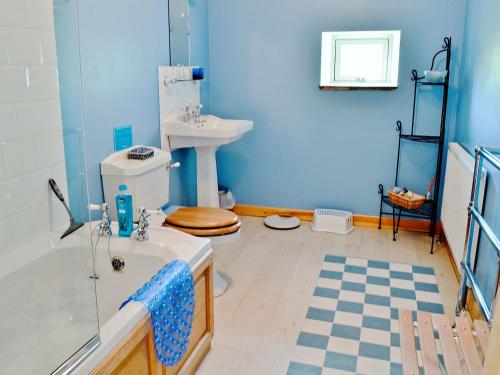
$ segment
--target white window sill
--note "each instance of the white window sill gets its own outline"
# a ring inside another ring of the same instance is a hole
[[[319,86],[320,90],[333,91],[345,91],[358,90],[387,91],[396,90],[398,86],[352,86],[348,85],[344,86],[339,86],[335,85],[337,86]]]

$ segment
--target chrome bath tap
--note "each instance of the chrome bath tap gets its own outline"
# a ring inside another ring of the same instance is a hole
[[[111,237],[112,235],[111,222],[110,211],[110,207],[107,203],[103,203],[101,207],[102,213],[102,217],[101,221],[98,225],[97,227],[98,235],[101,237]]]
[[[99,237],[112,237],[111,221],[110,212],[110,206],[106,203],[101,204],[103,205],[91,204],[89,206],[90,211],[96,211],[100,210],[102,212],[102,216],[101,220],[96,228],[97,233]]]
[[[139,208],[139,219],[138,219],[135,237],[137,241],[148,241],[150,237],[148,230],[150,224],[148,219],[152,214],[159,215],[162,213],[158,210],[148,210],[143,207]]]
[[[139,215],[138,226],[135,237],[137,241],[145,241],[149,240],[149,234],[147,231],[149,224],[148,217],[149,219],[150,215],[146,209],[142,207],[139,210]]]

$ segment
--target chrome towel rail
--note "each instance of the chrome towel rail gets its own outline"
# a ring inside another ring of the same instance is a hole
[[[496,251],[496,255],[500,258],[500,241],[490,226],[485,220],[479,211],[478,207],[479,193],[481,181],[481,172],[483,168],[484,161],[488,162],[496,169],[500,171],[500,159],[494,154],[500,154],[500,149],[478,146],[475,151],[475,168],[470,203],[468,209],[468,214],[467,235],[464,252],[464,256],[461,263],[462,271],[456,312],[459,314],[465,309],[469,284],[484,317],[487,322],[491,325],[493,317],[493,312],[488,305],[474,273],[471,263],[472,251],[475,239],[474,233],[476,222],[479,227],[480,232],[485,235]]]

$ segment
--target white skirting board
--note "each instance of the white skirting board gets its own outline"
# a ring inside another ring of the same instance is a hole
[[[448,151],[441,217],[443,229],[450,247],[457,266],[460,270],[460,263],[463,257],[466,238],[467,226],[467,210],[470,200],[474,169],[475,159],[468,152],[457,143],[449,143]],[[481,177],[481,181],[479,193],[479,211],[482,212],[484,195],[487,175],[487,171],[483,169]],[[478,230],[476,229],[472,263],[474,264],[477,242]]]

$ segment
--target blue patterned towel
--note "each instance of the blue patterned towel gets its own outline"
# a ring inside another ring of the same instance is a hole
[[[174,260],[168,264],[146,284],[122,304],[120,310],[130,301],[138,301],[144,303],[151,313],[154,330],[154,338],[157,355],[161,362],[166,366],[171,367],[176,365],[183,357],[187,350],[192,326],[194,307],[194,280],[189,265],[181,260]]]

